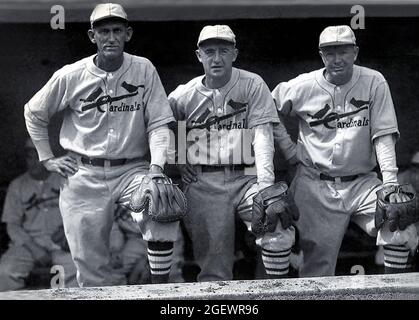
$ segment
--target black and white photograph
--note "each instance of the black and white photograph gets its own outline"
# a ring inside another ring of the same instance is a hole
[[[357,2],[332,0],[4,0],[0,2],[0,108],[2,112],[0,148],[0,300],[136,300],[150,303],[152,315],[190,318],[210,316],[264,318],[263,301],[386,300],[419,300],[419,70],[419,0],[361,0]]]

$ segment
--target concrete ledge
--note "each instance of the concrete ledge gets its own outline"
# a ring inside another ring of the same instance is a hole
[[[200,283],[165,284],[157,285],[120,286],[91,288],[75,288],[23,291],[0,292],[0,299],[15,300],[125,300],[191,300],[196,299],[201,300],[215,300],[219,299],[228,300],[323,300],[337,299],[364,300],[388,299],[419,300],[419,273],[408,273],[406,274],[384,275],[363,275],[292,279],[266,280],[238,281],[223,281]]]

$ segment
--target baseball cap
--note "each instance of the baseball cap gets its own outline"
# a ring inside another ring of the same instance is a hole
[[[202,42],[207,40],[210,39],[218,39],[227,41],[236,44],[235,35],[229,26],[225,25],[206,25],[201,31],[198,40],[197,45],[199,46]]]
[[[356,39],[354,33],[350,27],[346,25],[341,25],[339,26],[330,26],[324,29],[320,35],[319,40],[319,48],[327,46],[343,45],[347,44],[351,44],[356,45]]]
[[[97,5],[92,12],[90,19],[91,26],[93,27],[93,24],[99,21],[110,18],[117,18],[122,19],[128,21],[127,15],[125,11],[121,5],[120,4],[108,3],[103,3]]]

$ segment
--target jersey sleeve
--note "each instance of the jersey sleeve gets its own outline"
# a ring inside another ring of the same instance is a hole
[[[293,106],[293,93],[290,84],[286,82],[282,82],[277,85],[272,92],[272,96],[277,109],[278,113],[285,116],[290,115],[294,115],[292,108]]]
[[[144,94],[145,114],[145,119],[147,127],[147,133],[158,127],[169,123],[175,121],[172,111],[170,107],[166,93],[159,76],[154,66],[150,63],[148,67],[146,79],[146,85]]]
[[[51,117],[56,113],[64,109],[68,105],[66,97],[67,88],[65,75],[62,75],[62,71],[58,70],[51,78],[24,106],[24,115],[27,129],[38,152],[39,158],[41,161],[53,157],[53,154],[50,147],[48,129],[48,125]]]
[[[278,115],[276,111],[275,105],[271,95],[268,87],[264,81],[261,80],[256,83],[254,88],[251,92],[251,95],[249,101],[248,126],[250,129],[258,125],[269,123],[278,123],[279,121]]]
[[[396,134],[397,138],[399,137],[398,125],[395,111],[389,87],[387,81],[383,81],[379,83],[372,97],[372,102],[370,107],[371,131],[371,141],[378,137],[389,134]]]
[[[181,94],[183,86],[184,85],[179,85],[174,91],[170,93],[168,98],[169,102],[171,108],[176,121],[182,121],[186,120],[186,114],[184,104],[182,104],[181,98]]]

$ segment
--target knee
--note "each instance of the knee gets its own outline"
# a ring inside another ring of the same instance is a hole
[[[281,250],[285,250],[289,249],[294,245],[295,241],[295,228],[291,227],[287,229],[282,229],[281,227],[277,227],[276,231],[271,233],[266,233],[261,239],[260,244],[262,248],[269,250],[274,250],[276,251]]]
[[[390,231],[386,222],[379,231],[377,237],[377,245],[392,245],[403,246],[407,248],[413,252],[418,247],[419,241],[417,230],[414,225],[410,225],[404,230],[397,230],[393,232]]]

